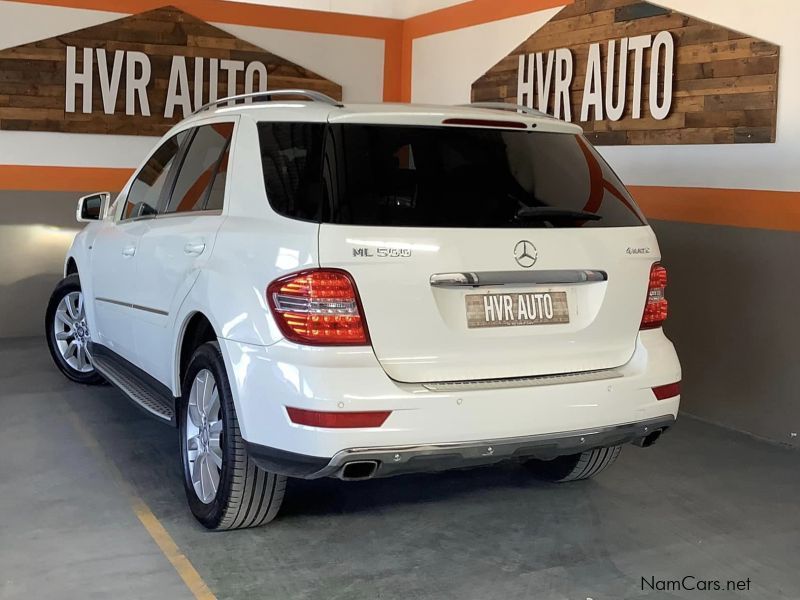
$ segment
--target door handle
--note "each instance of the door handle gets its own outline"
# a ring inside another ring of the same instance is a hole
[[[189,255],[201,255],[205,248],[205,242],[190,242],[185,244],[184,248],[184,252]]]
[[[136,251],[136,247],[134,246],[126,246],[128,247],[124,247],[122,251],[122,255],[126,257],[130,257],[134,256]]]

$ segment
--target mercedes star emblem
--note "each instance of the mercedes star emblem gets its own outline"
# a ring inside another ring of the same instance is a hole
[[[517,263],[524,268],[530,268],[536,263],[538,256],[538,252],[535,246],[530,241],[524,240],[520,240],[516,245],[514,249],[514,256]]]

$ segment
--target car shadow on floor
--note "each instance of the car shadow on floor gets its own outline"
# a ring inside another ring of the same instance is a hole
[[[314,480],[289,479],[285,503],[280,515],[284,519],[340,513],[373,512],[384,508],[425,503],[443,503],[459,497],[509,490],[558,488],[558,485],[537,480],[525,466],[518,462],[508,461],[491,465],[433,473],[400,475],[392,477],[358,481],[344,481],[330,478]],[[591,482],[581,482],[574,484],[580,486],[591,485]]]

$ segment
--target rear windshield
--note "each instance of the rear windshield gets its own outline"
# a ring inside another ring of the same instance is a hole
[[[266,190],[272,209],[285,216],[302,220],[348,225],[416,227],[491,228],[535,227],[614,227],[642,225],[646,222],[627,190],[593,147],[580,135],[497,129],[351,124],[295,123],[260,123],[259,132]]]

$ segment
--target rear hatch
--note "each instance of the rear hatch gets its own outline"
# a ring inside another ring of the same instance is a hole
[[[348,270],[357,285],[374,353],[389,376],[401,382],[462,381],[571,373],[607,369],[625,364],[633,354],[644,304],[650,267],[659,254],[654,236],[625,188],[599,155],[579,133],[535,130],[522,118],[502,127],[460,118],[459,126],[333,122],[325,126],[313,124],[292,136],[308,145],[301,169],[265,169],[269,198],[276,210],[293,217],[319,220],[319,266]],[[262,146],[278,142],[279,135],[262,134]],[[296,146],[286,156],[298,155]]]

